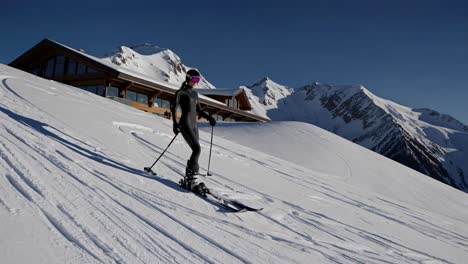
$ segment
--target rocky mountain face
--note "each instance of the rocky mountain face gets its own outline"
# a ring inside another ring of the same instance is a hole
[[[360,85],[346,85],[340,86],[316,83],[295,89],[290,88],[275,83],[269,79],[263,79],[250,87],[265,110],[267,116],[274,120],[283,121],[287,120],[307,122],[323,128],[405,165],[461,190],[468,191],[468,166],[466,162],[468,158],[468,133],[467,126],[449,115],[445,115],[429,109],[412,109],[374,95],[367,89]]]
[[[144,44],[128,47],[124,46],[120,46],[104,56],[102,59],[113,63],[120,66],[146,75],[156,80],[170,83],[179,86],[185,79],[185,73],[192,68],[185,65],[184,64],[179,56],[169,49],[165,49],[151,44]],[[214,88],[214,85],[209,82],[203,76],[198,86],[199,88]]]

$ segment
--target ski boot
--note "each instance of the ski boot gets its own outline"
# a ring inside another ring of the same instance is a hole
[[[192,163],[189,159],[187,162],[185,174],[187,178],[188,177],[198,175],[199,175],[199,167],[198,163]]]
[[[210,192],[208,188],[207,188],[203,182],[199,183],[192,187],[192,192],[193,192],[201,196],[206,197],[208,196],[206,195],[210,193]]]
[[[205,197],[210,193],[208,188],[207,188],[203,182],[199,183],[197,183],[195,179],[191,178],[184,177],[184,179],[181,179],[179,183],[182,187],[198,195]]]
[[[198,184],[196,183],[197,177],[194,175],[190,174],[186,174],[186,176],[181,180],[180,180],[179,184],[186,189],[190,191],[192,191],[193,187]]]
[[[195,176],[199,173],[197,171],[193,170],[193,165],[192,167],[190,161],[188,161],[185,173],[185,175],[184,179],[180,180],[179,184],[184,188],[190,191],[192,191],[193,187],[198,184],[196,183],[197,177]]]

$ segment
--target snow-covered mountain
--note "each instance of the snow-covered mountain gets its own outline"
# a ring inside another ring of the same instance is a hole
[[[191,151],[182,138],[178,137],[154,168],[159,177],[150,177],[142,172],[142,168],[152,163],[166,147],[173,137],[171,121],[70,86],[44,79],[0,64],[0,258],[2,264],[19,263],[316,263],[464,263],[468,257],[468,212],[466,208],[466,194],[315,126],[298,122],[238,123],[219,123],[215,130],[210,171],[214,176],[201,179],[219,193],[265,209],[258,213],[233,214],[182,189],[177,185]],[[207,170],[211,128],[207,125],[200,132],[202,154],[200,158],[201,170]]]
[[[250,98],[259,102],[269,102],[265,105],[259,104],[255,105],[257,112],[264,112],[273,120],[278,120],[300,121],[314,124],[421,172],[461,190],[468,191],[468,127],[452,117],[429,109],[412,109],[378,97],[361,85],[332,85],[316,83],[299,88],[289,94],[284,91],[291,91],[290,89],[266,79],[264,79],[252,86],[256,97]],[[279,94],[284,96],[275,96]]]
[[[251,113],[268,118],[267,111],[278,107],[278,101],[290,95],[294,90],[294,89],[281,85],[277,84],[267,77],[260,80],[254,84],[250,86],[242,86],[239,87],[245,90],[250,102],[252,107]]]
[[[128,47],[124,46],[120,46],[104,56],[102,59],[128,69],[150,76],[155,79],[180,86],[180,85],[185,79],[185,73],[192,68],[184,65],[180,57],[169,49],[165,49],[151,44],[145,44],[132,46]],[[203,76],[198,86],[200,88],[214,88],[214,85],[207,81]]]
[[[278,101],[290,95],[294,90],[294,89],[278,84],[273,81],[267,77],[262,79],[254,84],[246,87],[252,91],[253,95],[257,96],[260,103],[264,105],[266,110],[275,109],[273,108],[278,108]]]

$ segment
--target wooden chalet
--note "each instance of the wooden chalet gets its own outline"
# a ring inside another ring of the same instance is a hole
[[[119,66],[90,55],[81,50],[77,50],[48,39],[44,39],[40,42],[10,63],[9,65],[18,69],[29,72],[38,76],[71,85],[88,91],[126,104],[147,112],[164,115],[170,111],[170,103],[179,87],[165,82],[155,80],[148,76]],[[200,93],[200,103],[204,111],[208,112],[219,120],[230,121],[249,121],[253,122],[270,121],[270,119],[247,112],[252,109],[244,89],[205,89],[197,89]]]
[[[251,110],[252,108],[247,95],[243,88],[239,88],[235,89],[195,89],[200,94],[216,100],[224,104],[229,107],[242,110],[247,111]],[[223,119],[218,117],[221,121]]]

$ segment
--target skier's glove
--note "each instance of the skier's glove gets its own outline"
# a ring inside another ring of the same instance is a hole
[[[173,123],[173,131],[175,135],[179,135],[177,134],[181,131],[180,130],[179,124],[175,123]]]
[[[210,117],[209,122],[211,126],[215,126],[216,124],[216,120],[212,117]]]

